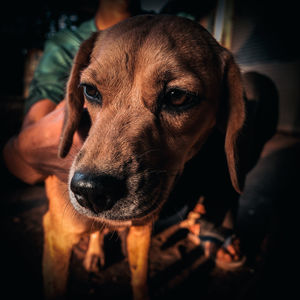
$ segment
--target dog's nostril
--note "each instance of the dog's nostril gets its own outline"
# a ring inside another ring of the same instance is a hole
[[[110,209],[118,200],[126,195],[127,191],[126,185],[124,181],[120,179],[110,175],[105,174],[97,175],[91,174],[89,173],[75,172],[70,183],[70,187],[75,197],[79,204],[94,211],[94,212],[98,213],[102,211]]]
[[[84,207],[88,208],[92,208],[91,204],[93,204],[89,202],[90,195],[89,197],[90,192],[94,189],[93,183],[88,177],[85,173],[75,172],[73,176],[70,184],[70,188],[79,204]]]
[[[95,184],[94,182],[90,180],[89,176],[83,173],[77,172],[75,172],[72,178],[71,183],[71,190],[75,193],[83,196],[90,190],[95,188]]]

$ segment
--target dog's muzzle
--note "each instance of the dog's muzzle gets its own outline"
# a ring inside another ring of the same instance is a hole
[[[70,188],[73,193],[75,198],[80,205],[92,211],[97,214],[104,211],[108,210],[121,198],[125,197],[128,193],[127,187],[125,182],[126,181],[111,175],[105,174],[93,174],[80,172],[76,171],[71,179]]]

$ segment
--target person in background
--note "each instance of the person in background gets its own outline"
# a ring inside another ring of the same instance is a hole
[[[83,137],[77,132],[74,138],[72,150],[66,159],[62,159],[58,158],[57,152],[64,116],[64,108],[65,104],[64,97],[65,88],[69,73],[71,69],[73,59],[79,47],[80,43],[86,39],[94,32],[108,28],[132,16],[142,13],[141,9],[140,0],[100,0],[97,10],[93,19],[85,22],[75,29],[64,29],[56,34],[46,42],[43,55],[36,70],[29,89],[29,95],[25,102],[25,114],[21,129],[19,133],[8,140],[3,149],[3,158],[8,171],[24,182],[30,184],[41,182],[49,175],[56,175],[62,180],[67,181],[67,171],[71,164],[73,158],[83,141]]]

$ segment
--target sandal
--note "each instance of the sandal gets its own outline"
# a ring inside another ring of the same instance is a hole
[[[202,245],[204,250],[204,255],[208,258],[214,260],[216,266],[221,269],[231,271],[241,268],[246,263],[246,257],[241,254],[240,245],[240,239],[234,234],[232,230],[222,227],[215,227],[215,225],[205,219],[205,208],[203,204],[197,203],[193,211],[190,212],[185,220],[181,222],[180,227],[187,228],[189,231],[188,238],[196,245]]]

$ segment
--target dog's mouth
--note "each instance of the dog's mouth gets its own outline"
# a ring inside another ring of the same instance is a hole
[[[172,185],[172,178],[166,174],[158,176],[152,175],[142,177],[135,175],[126,180],[116,179],[106,175],[101,174],[101,184],[94,184],[90,181],[84,182],[83,178],[75,172],[70,180],[69,189],[70,200],[75,209],[82,215],[105,222],[105,221],[122,222],[131,221],[142,222],[151,218],[158,213],[166,200],[170,189],[168,187]],[[79,183],[75,181],[82,179]]]
[[[141,221],[144,219],[148,219],[152,215],[159,210],[163,203],[162,198],[163,191],[159,191],[156,195],[152,195],[151,200],[151,205],[147,206],[139,207],[132,203],[131,199],[121,199],[113,205],[110,209],[103,211],[95,212],[95,210],[84,206],[79,203],[74,194],[71,194],[71,201],[76,210],[85,216],[95,218],[100,220],[117,221],[123,222],[124,221],[133,221],[137,220]]]

